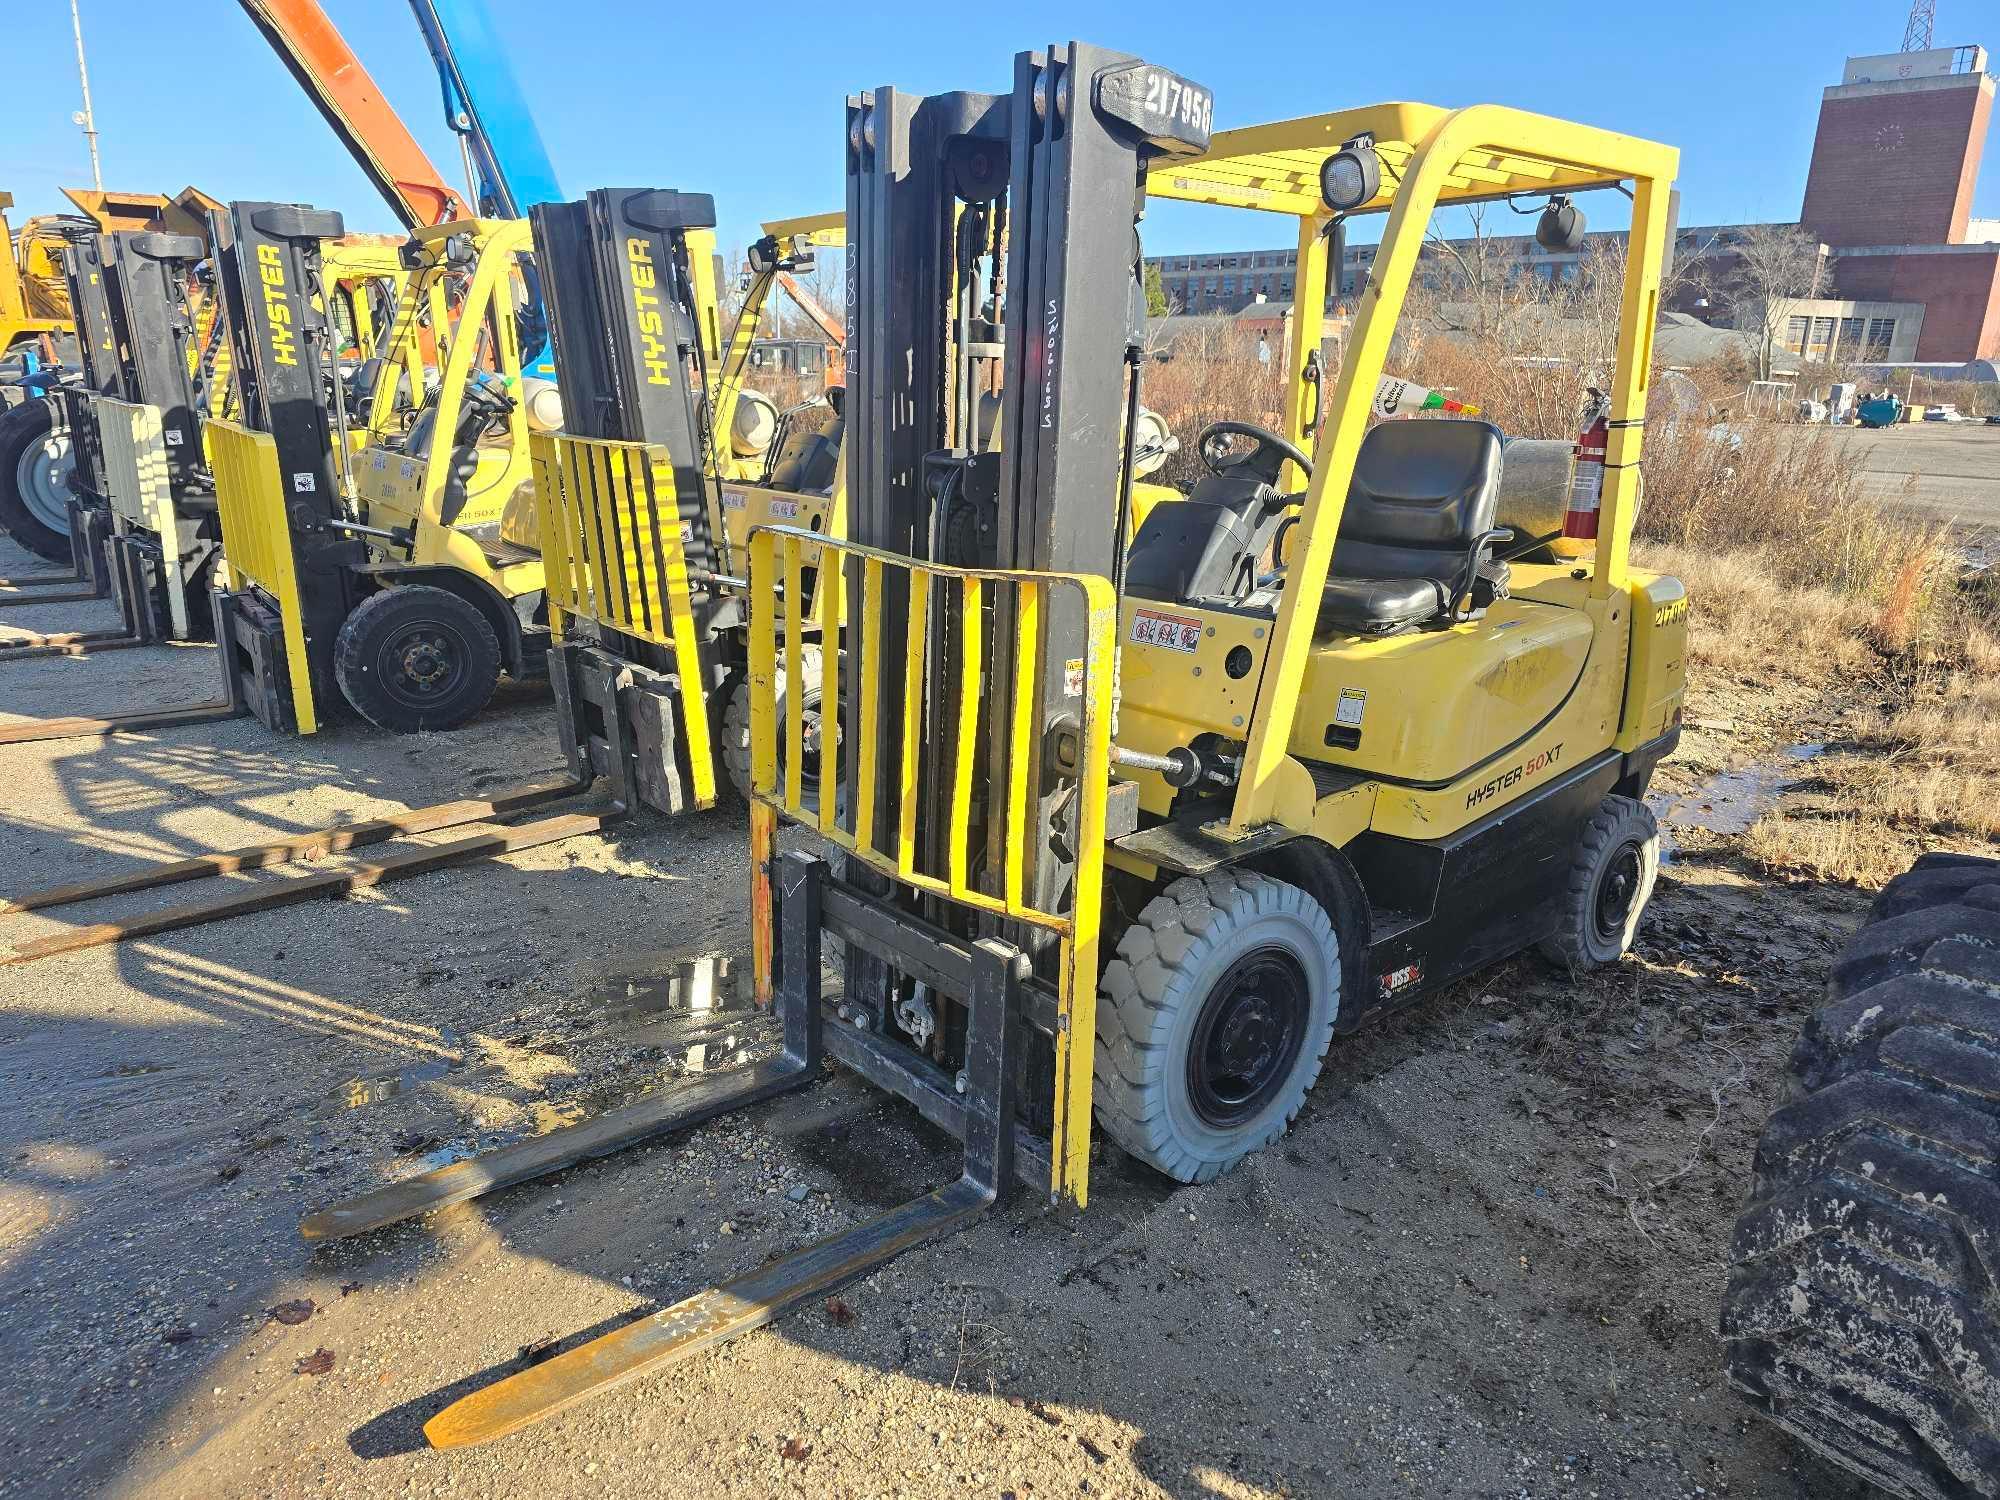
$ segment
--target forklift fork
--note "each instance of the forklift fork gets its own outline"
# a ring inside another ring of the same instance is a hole
[[[212,591],[211,602],[222,685],[221,695],[214,700],[131,714],[103,717],[71,716],[0,726],[0,746],[73,738],[100,738],[217,722],[241,716],[247,711],[243,690],[223,637],[229,612],[221,593]],[[32,656],[86,654],[87,638],[72,648],[62,637],[48,637],[18,649],[0,651],[0,663]],[[133,549],[122,549],[118,556],[135,566],[141,565]],[[135,597],[128,588],[121,596],[129,601]],[[144,644],[133,639],[123,644]]]
[[[103,547],[111,532],[111,517],[106,507],[71,503],[69,517],[72,570],[69,574],[38,574],[0,581],[0,607],[95,601],[108,596],[111,584],[103,562]]]
[[[433,1417],[423,1431],[434,1448],[456,1448],[496,1439],[641,1376],[662,1370],[774,1320],[790,1307],[857,1279],[918,1244],[964,1228],[1004,1201],[1015,1171],[1015,1015],[1026,957],[1010,944],[990,939],[963,947],[909,924],[868,921],[869,907],[845,903],[825,861],[797,852],[785,858],[781,883],[784,968],[775,1003],[785,1039],[782,1057],[686,1103],[649,1133],[681,1128],[811,1082],[819,1075],[822,1050],[881,1084],[888,1068],[904,1069],[895,1091],[914,1097],[932,1119],[939,1109],[957,1117],[965,1145],[959,1179],[860,1225],[838,1232],[462,1398]],[[970,1006],[963,1096],[948,1081],[920,1075],[856,1028],[825,1024],[820,945],[825,934],[854,942],[894,961],[934,968],[946,952]],[[477,1158],[432,1177],[470,1169],[468,1180],[482,1176]],[[547,1171],[583,1158],[570,1153],[540,1170]],[[528,1145],[555,1141],[561,1131]]]

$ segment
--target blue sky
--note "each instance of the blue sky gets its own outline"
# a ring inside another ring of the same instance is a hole
[[[1900,0],[1686,1],[1672,7],[1415,0],[1385,6],[1037,3],[951,6],[882,0],[868,7],[671,5],[652,0],[490,0],[564,184],[572,194],[600,184],[673,186],[716,193],[726,242],[746,241],[759,219],[840,205],[840,103],[847,92],[888,82],[917,91],[1005,87],[1014,51],[1072,37],[1140,53],[1213,88],[1218,126],[1253,123],[1396,97],[1439,103],[1504,102],[1659,139],[1682,148],[1683,224],[1793,218],[1798,211],[1821,87],[1838,81],[1844,56],[1896,50],[1904,27]],[[388,212],[233,0],[81,0],[107,187],[173,192],[189,182],[221,197],[290,199],[343,210],[352,229],[393,229]],[[59,186],[89,181],[66,4],[45,0],[8,6],[9,69],[0,183],[29,212],[60,208]],[[454,180],[459,156],[441,121],[435,78],[405,0],[322,0],[402,116]],[[1288,242],[1286,231],[1259,216],[1167,204],[1147,222],[1146,247],[1156,253]],[[2000,44],[2000,33],[1969,0],[1942,0],[1936,40]],[[1984,174],[1974,212],[2000,217],[2000,161]],[[1619,223],[1618,202],[1597,194],[1592,222]]]

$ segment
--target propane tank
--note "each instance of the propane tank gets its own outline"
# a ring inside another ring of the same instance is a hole
[[[1591,390],[1585,425],[1574,446],[1568,500],[1563,529],[1564,538],[1593,539],[1597,538],[1608,442],[1608,404],[1601,392]]]
[[[520,395],[530,432],[553,433],[562,430],[563,420],[560,392],[555,382],[533,376],[526,376],[521,379]]]

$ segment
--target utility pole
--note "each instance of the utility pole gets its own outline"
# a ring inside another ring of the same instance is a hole
[[[70,0],[83,104],[82,110],[73,116],[73,121],[81,127],[89,145],[94,185],[100,193],[103,189],[103,185],[98,147],[98,133],[95,129],[79,10],[79,0]]]

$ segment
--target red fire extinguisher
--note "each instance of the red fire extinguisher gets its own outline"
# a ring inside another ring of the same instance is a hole
[[[1573,462],[1563,534],[1566,538],[1593,539],[1597,537],[1608,441],[1608,403],[1600,392],[1592,389],[1587,410],[1586,423],[1573,448]]]

